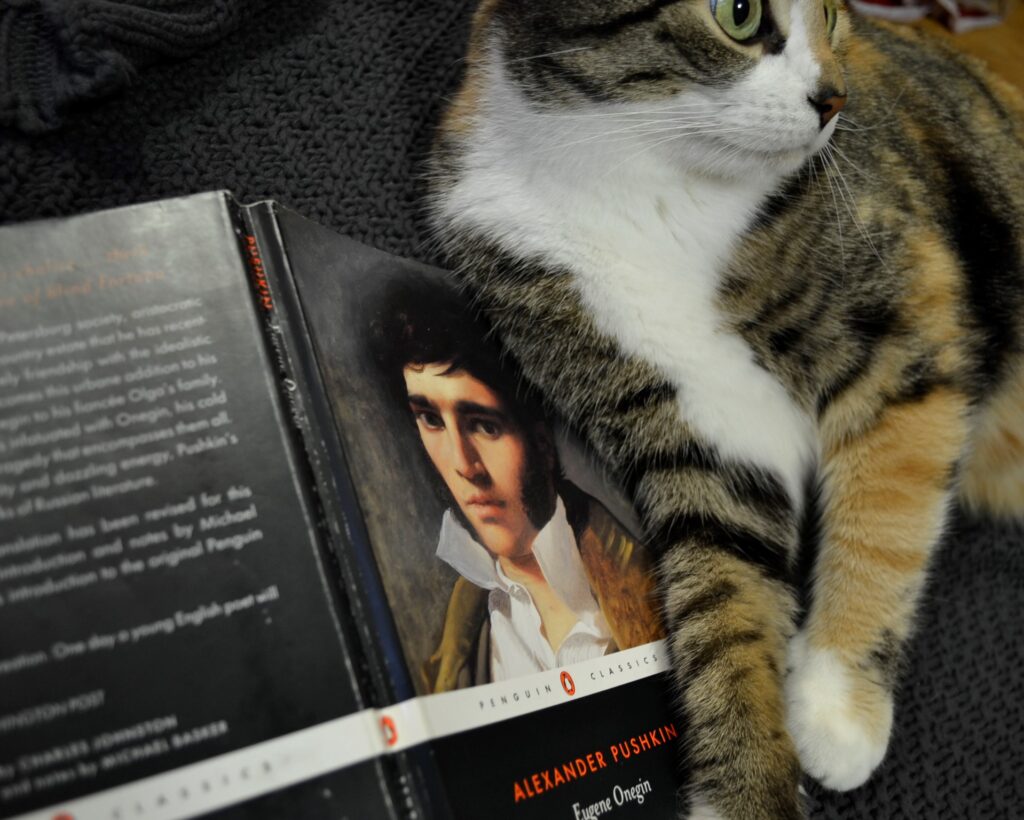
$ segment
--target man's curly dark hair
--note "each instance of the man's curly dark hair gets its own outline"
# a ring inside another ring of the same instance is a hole
[[[410,278],[395,281],[386,286],[371,325],[373,354],[392,397],[400,406],[409,406],[403,373],[405,368],[442,364],[447,365],[446,373],[464,372],[486,385],[499,396],[507,413],[523,435],[527,449],[527,473],[524,477],[524,502],[532,522],[539,528],[549,520],[554,509],[554,498],[551,489],[560,479],[561,473],[550,427],[538,403],[533,398],[527,386],[510,367],[484,320],[473,312],[455,290],[435,280]],[[446,504],[468,525],[445,485],[438,490]]]
[[[477,315],[454,290],[437,281],[410,278],[391,283],[385,290],[372,322],[374,356],[392,391],[406,404],[406,397],[402,372],[407,365],[417,368],[434,364],[448,364],[448,372],[464,371],[488,386],[502,399],[510,416],[524,429],[546,420],[526,385],[509,366],[483,318]]]

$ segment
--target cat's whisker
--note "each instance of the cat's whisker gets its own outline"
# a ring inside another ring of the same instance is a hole
[[[680,139],[688,135],[685,133],[677,133],[661,139],[633,153],[606,171],[603,177],[607,177],[623,166],[633,161],[640,156],[666,143]]]
[[[895,96],[887,107],[871,125],[865,125],[858,122],[855,118],[844,112],[839,116],[844,120],[852,125],[853,129],[841,129],[844,130],[855,130],[859,132],[864,132],[886,127],[892,124],[892,114],[909,87],[909,83],[904,83],[899,93]],[[838,129],[841,124],[837,124]]]
[[[875,245],[857,212],[856,205],[852,191],[839,166],[837,155],[834,151],[830,153],[830,158],[837,176],[836,187],[854,225],[858,230],[865,242],[871,250],[884,270],[889,271],[888,266]]]
[[[850,124],[854,127],[844,127],[840,124],[836,129],[849,132],[862,133],[875,130],[889,126],[891,122],[890,118],[883,121],[877,121],[873,124],[868,126],[859,125],[855,123]]]
[[[719,117],[720,111],[708,109],[695,109],[691,111],[674,112],[670,115],[648,115],[642,118],[638,116],[621,116],[600,118],[591,118],[587,116],[569,116],[551,117],[559,121],[583,125],[595,124],[609,122],[613,124],[622,124],[638,122],[669,123],[681,120],[686,120],[696,117]]]
[[[720,167],[727,168],[731,160],[743,153],[744,149],[737,145],[727,145],[724,149],[718,146],[715,158],[711,165],[716,169]],[[732,129],[724,130],[720,129],[715,132],[716,135],[733,131],[742,131],[747,129]]]
[[[553,51],[506,60],[507,63],[518,63],[550,57],[579,52],[590,51],[594,49],[593,45],[577,47]]]
[[[698,136],[710,133],[732,133],[746,130],[742,128],[721,129],[716,121],[699,121],[684,124],[662,125],[641,124],[617,130],[590,135],[581,139],[553,146],[544,153],[559,151],[585,144],[602,141],[617,142],[624,142],[634,139],[642,139],[649,136],[658,136],[664,134],[683,136]]]
[[[611,131],[604,131],[565,143],[554,145],[544,151],[544,153],[560,152],[566,149],[596,142],[621,142],[651,134],[658,134],[678,130],[678,126],[655,127],[650,124],[642,123]]]
[[[721,123],[717,118],[706,118],[679,118],[672,120],[667,120],[645,121],[628,125],[623,128],[613,132],[602,132],[605,133],[617,133],[623,131],[635,131],[649,128],[662,129],[679,128],[695,126],[716,125]]]
[[[871,176],[864,171],[855,163],[848,156],[839,146],[833,143],[832,147],[842,159],[858,173],[863,179],[871,179]]]
[[[885,114],[891,114],[899,103],[911,85],[909,81],[905,80],[899,92],[890,104]]]
[[[844,112],[840,112],[836,117],[836,129],[855,130],[859,128],[859,124],[851,117]]]
[[[812,156],[809,162],[801,169],[801,173],[806,173],[810,180],[812,186],[816,186],[818,182],[818,175],[815,161],[816,157]]]
[[[828,166],[826,167],[824,177],[829,187],[832,196],[836,221],[836,225],[840,249],[840,265],[841,282],[845,283],[845,269],[846,265],[845,250],[845,246],[842,227],[842,216],[840,212],[836,190],[830,175]],[[824,154],[828,160],[831,160],[830,146],[827,142],[823,148]]]
[[[554,113],[538,112],[538,116],[546,118],[563,119],[623,118],[629,118],[639,116],[657,116],[672,117],[698,109],[703,109],[716,112],[725,110],[725,107],[708,103],[694,101],[694,102],[674,104],[671,109],[633,110],[594,112],[564,112]]]
[[[838,164],[834,153],[833,160],[840,185],[839,190],[843,198],[852,220],[866,242],[878,260],[883,269],[890,273],[888,266],[869,235],[863,222],[857,213],[853,194]],[[844,187],[846,191],[845,196],[843,192]]]
[[[647,128],[637,129],[633,132],[642,135],[656,133],[665,133],[674,131],[681,132],[691,132],[695,130],[712,129],[719,130],[723,133],[731,133],[745,129],[738,127],[722,128],[720,121],[716,119],[682,121],[669,124],[656,124]]]

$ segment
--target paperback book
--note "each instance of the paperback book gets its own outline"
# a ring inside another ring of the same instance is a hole
[[[665,655],[649,557],[626,505],[579,446],[544,410],[443,271],[361,245],[268,202],[245,206],[216,191],[70,218],[0,227],[0,817],[116,820],[210,816],[229,818],[613,818],[673,816],[684,767],[677,752],[684,729],[669,707]]]

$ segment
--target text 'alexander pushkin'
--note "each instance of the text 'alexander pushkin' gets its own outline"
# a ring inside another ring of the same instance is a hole
[[[612,765],[621,763],[633,757],[669,743],[678,737],[678,731],[672,722],[651,730],[615,743],[605,749],[597,750],[550,768],[535,773],[514,782],[514,803],[533,798],[566,784],[588,776]]]

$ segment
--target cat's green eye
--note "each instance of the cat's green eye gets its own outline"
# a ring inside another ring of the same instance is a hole
[[[827,36],[831,37],[835,29],[837,22],[838,11],[837,6],[837,0],[824,0],[824,11],[826,23],[826,28]]]
[[[724,31],[733,39],[741,42],[754,36],[759,31],[762,15],[762,0],[711,0],[711,10],[717,21]]]

